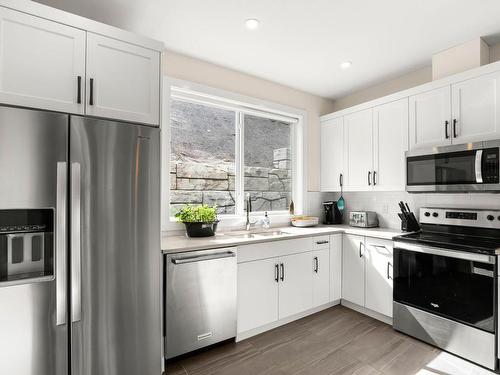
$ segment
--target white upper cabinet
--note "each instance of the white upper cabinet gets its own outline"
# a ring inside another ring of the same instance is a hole
[[[452,136],[451,133],[451,91],[450,86],[446,86],[409,97],[410,141],[410,149],[427,148],[438,146],[447,145],[451,143]]]
[[[104,117],[148,124],[159,124],[159,109],[160,87],[159,83],[160,71],[160,56],[159,52],[92,33],[87,33],[87,61],[86,98],[87,108],[86,113],[93,116]]]
[[[471,142],[500,138],[500,72],[484,75],[451,85],[452,95],[452,121],[451,134],[453,138],[453,143],[457,144]]]
[[[329,191],[327,192],[340,191],[341,183],[342,183],[344,166],[344,134],[343,117],[339,117],[325,122],[321,124],[321,191]]]
[[[392,241],[370,238],[366,238],[365,275],[365,307],[384,315],[392,317],[393,297],[393,254]]]
[[[346,300],[361,306],[364,306],[365,279],[364,264],[365,249],[364,248],[364,237],[355,235],[347,234],[343,236],[342,275],[342,298]]]
[[[346,191],[364,191],[372,189],[373,177],[373,153],[372,130],[372,108],[344,116],[345,152],[345,157],[346,173],[344,187]]]
[[[78,114],[84,114],[83,95],[83,81],[85,77],[85,31],[23,13],[0,7],[0,102],[6,104]],[[82,84],[79,91],[79,79]]]
[[[408,149],[408,99],[406,98],[373,108],[373,131],[374,159],[373,186],[374,190],[387,191],[404,191],[406,172],[405,153]]]

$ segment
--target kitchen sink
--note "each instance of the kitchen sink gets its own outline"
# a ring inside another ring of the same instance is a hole
[[[225,233],[224,236],[239,238],[269,238],[282,236],[288,234],[285,232],[283,232],[279,230],[277,231],[273,231],[251,232],[245,232]]]

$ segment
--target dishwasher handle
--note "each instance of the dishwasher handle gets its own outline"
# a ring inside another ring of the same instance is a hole
[[[236,253],[229,251],[228,252],[224,252],[220,253],[203,255],[197,256],[191,256],[171,258],[171,262],[176,265],[178,265],[196,262],[221,259],[235,257]]]

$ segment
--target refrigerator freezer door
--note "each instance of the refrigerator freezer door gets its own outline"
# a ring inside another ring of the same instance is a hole
[[[157,375],[161,373],[161,342],[162,338],[160,308],[161,299],[160,284],[161,257],[160,244],[160,201],[159,130],[142,126],[78,117],[70,117],[70,146],[71,182],[79,187],[71,186],[72,234],[71,262],[72,266],[72,310],[71,345],[73,375]],[[79,205],[79,219],[73,216]],[[75,272],[82,279],[75,282]]]
[[[66,275],[66,195],[68,115],[5,107],[0,107],[0,210],[11,209],[54,209],[54,260],[55,264],[53,277],[25,279],[13,286],[0,282],[0,374],[33,375],[62,375],[68,373],[68,327]]]

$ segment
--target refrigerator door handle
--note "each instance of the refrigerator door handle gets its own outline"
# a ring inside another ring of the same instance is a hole
[[[66,215],[67,209],[67,162],[57,162],[56,200],[56,254],[55,261],[56,283],[56,324],[58,326],[67,324],[67,257],[66,259],[67,249],[66,237],[67,229],[67,219]]]
[[[81,320],[82,307],[81,284],[81,167],[79,163],[73,162],[71,165],[71,314],[73,323]]]

